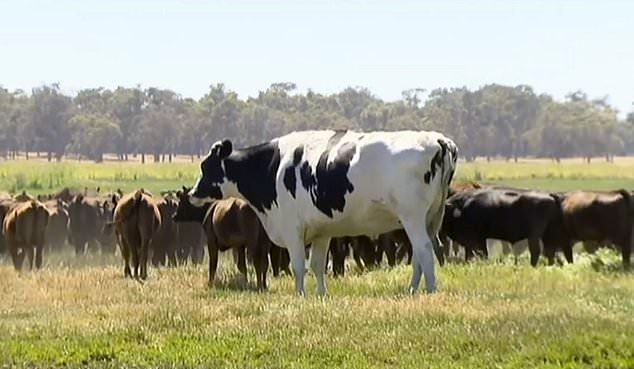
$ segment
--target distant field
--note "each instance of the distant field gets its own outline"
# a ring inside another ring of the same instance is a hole
[[[79,188],[88,187],[94,188],[98,186],[105,190],[121,189],[127,191],[142,187],[155,192],[179,188],[183,185],[191,186],[195,181],[199,173],[199,159],[192,163],[189,158],[179,157],[172,163],[157,163],[149,162],[142,164],[137,161],[123,162],[111,161],[101,164],[89,162],[66,161],[49,163],[40,159],[9,161],[0,161],[0,191],[18,192],[24,190],[36,194],[53,192],[66,186]],[[489,162],[479,161],[459,164],[457,178],[492,183],[500,183],[513,186],[554,190],[586,189],[591,190],[608,190],[620,188],[634,189],[634,157],[619,157],[612,163],[607,163],[603,160],[596,159],[590,164],[583,163],[581,159],[567,159],[558,164],[548,160],[534,159],[523,159],[517,163],[497,160]]]

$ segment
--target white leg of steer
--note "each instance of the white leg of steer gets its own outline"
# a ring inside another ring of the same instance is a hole
[[[432,293],[437,290],[435,268],[434,253],[431,240],[426,230],[424,216],[422,217],[412,217],[402,218],[401,221],[408,236],[411,242],[413,255],[412,260],[413,272],[410,287],[410,292],[413,293],[417,291],[420,283],[422,273],[425,278],[427,292]]]
[[[325,280],[325,271],[327,255],[329,247],[330,238],[320,238],[313,240],[311,247],[311,257],[310,262],[312,271],[315,275],[317,282],[317,291],[318,295],[323,296],[327,293],[326,285]]]
[[[296,293],[301,296],[305,296],[304,279],[306,271],[305,258],[305,247],[303,242],[298,239],[294,242],[286,243],[290,258],[291,264],[295,278]]]

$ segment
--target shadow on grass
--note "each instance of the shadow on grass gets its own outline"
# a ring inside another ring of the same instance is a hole
[[[213,286],[208,286],[208,290],[231,291],[257,292],[261,292],[257,287],[255,278],[249,278],[248,283],[241,274],[233,274],[222,278],[217,278],[214,282]]]

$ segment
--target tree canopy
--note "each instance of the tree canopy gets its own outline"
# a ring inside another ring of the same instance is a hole
[[[362,130],[438,130],[454,139],[464,157],[469,160],[479,157],[503,157],[509,159],[525,156],[548,157],[557,160],[566,157],[579,156],[588,159],[601,156],[609,160],[615,156],[634,152],[634,111],[621,121],[616,110],[608,104],[606,98],[591,98],[581,91],[573,91],[561,102],[546,94],[537,94],[527,85],[509,86],[490,84],[473,91],[464,87],[426,90],[422,88],[404,90],[400,100],[391,102],[381,100],[364,87],[350,87],[328,96],[310,90],[300,94],[292,81],[273,84],[253,97],[242,99],[223,84],[211,85],[207,93],[199,99],[186,98],[168,89],[132,87],[119,87],[113,90],[102,88],[90,88],[79,91],[76,96],[65,95],[58,84],[44,85],[34,89],[28,94],[21,90],[11,91],[0,87],[0,156],[14,156],[19,152],[43,152],[51,160],[70,154],[101,162],[104,153],[114,153],[121,159],[127,159],[128,155],[150,155],[157,161],[176,154],[198,156],[205,153],[214,141],[224,138],[232,139],[237,147],[252,145],[295,130],[334,128]]]

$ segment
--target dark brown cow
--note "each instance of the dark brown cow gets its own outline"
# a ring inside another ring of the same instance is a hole
[[[69,242],[75,249],[77,255],[81,255],[85,253],[86,248],[94,250],[98,250],[98,238],[102,236],[102,231],[105,224],[103,213],[103,201],[95,197],[87,197],[82,194],[78,194],[69,202]]]
[[[4,236],[16,270],[20,271],[26,254],[28,258],[30,269],[32,269],[34,260],[37,270],[42,266],[42,253],[45,240],[45,233],[48,221],[49,214],[43,204],[36,200],[32,200],[16,204],[11,208],[4,218],[2,226]]]
[[[191,260],[192,264],[197,265],[203,262],[204,256],[204,250],[203,246],[204,238],[204,232],[199,223],[193,222],[176,222],[176,252],[180,264],[186,264],[188,260]]]
[[[99,202],[101,206],[100,214],[101,214],[103,224],[107,224],[113,222],[113,214],[116,204],[113,200],[119,201],[123,194],[120,189],[115,192],[107,194],[99,197]],[[114,254],[117,248],[117,239],[114,232],[106,233],[102,232],[97,238],[103,254]]]
[[[153,239],[153,253],[152,262],[154,266],[168,265],[172,267],[177,266],[176,248],[177,236],[177,225],[173,219],[178,204],[177,199],[169,194],[156,202],[160,212],[162,221],[159,229]]]
[[[268,256],[270,245],[270,241],[254,212],[246,202],[236,199],[217,200],[208,206],[195,207],[189,202],[188,187],[182,191],[178,191],[179,203],[174,219],[177,222],[201,222],[207,236],[209,257],[209,286],[213,287],[218,260],[218,252],[233,249],[238,249],[238,254],[243,256],[245,248],[256,270],[258,289],[266,289],[266,274],[268,267]],[[246,280],[247,274],[245,258],[238,256],[238,268]]]
[[[273,276],[277,278],[280,274],[280,272],[284,272],[286,276],[291,276],[290,265],[290,256],[287,249],[278,246],[271,242],[271,245],[269,253],[271,265],[271,269],[273,270]]]
[[[58,198],[57,200],[48,200],[43,203],[49,213],[49,218],[45,238],[48,249],[52,251],[55,250],[59,251],[65,244],[68,237],[68,226],[69,222],[68,205]]]
[[[134,269],[134,278],[147,279],[147,264],[149,252],[153,238],[161,224],[161,214],[151,195],[141,189],[125,195],[119,201],[113,196],[112,202],[116,205],[114,210],[113,221],[115,231],[124,260],[124,277],[131,277],[130,258]]]
[[[350,243],[351,239],[348,237],[344,237],[340,238],[332,238],[330,242],[329,249],[329,255],[332,259],[333,276],[336,277],[345,275],[345,260],[350,253]]]
[[[562,201],[564,232],[559,232],[561,247],[571,248],[573,243],[577,241],[611,242],[621,249],[623,265],[627,270],[630,266],[630,258],[632,247],[632,228],[634,224],[634,202],[629,191],[623,190],[612,192],[587,192],[581,191],[571,192],[564,195]]]
[[[398,229],[396,230],[379,235],[378,240],[377,241],[382,252],[385,253],[389,266],[394,266],[401,263],[403,259],[407,256],[407,264],[411,264],[412,252],[412,247],[407,235],[403,229]],[[442,266],[444,260],[437,255],[437,257]]]
[[[6,241],[2,230],[2,226],[4,219],[6,215],[16,203],[11,197],[7,197],[9,198],[4,198],[0,199],[0,254],[4,254],[7,250]]]
[[[547,246],[547,239],[553,238],[546,233],[551,229],[556,230],[561,228],[561,209],[558,197],[550,194],[533,191],[520,190],[505,188],[484,188],[460,192],[447,199],[441,234],[465,246],[465,259],[473,258],[473,250],[480,250],[487,256],[486,239],[498,239],[513,243],[527,238],[531,255],[531,265],[536,266],[541,250],[540,240],[544,242],[544,248],[553,247],[554,255],[554,246],[550,242]],[[572,263],[572,253],[571,249],[564,249],[568,261]],[[553,263],[549,252],[549,261]]]

